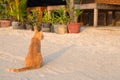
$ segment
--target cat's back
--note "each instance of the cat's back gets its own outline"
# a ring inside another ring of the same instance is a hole
[[[31,41],[31,43],[29,47],[28,54],[28,55],[32,56],[38,54],[36,53],[40,53],[40,43],[39,39],[35,38],[32,38]]]

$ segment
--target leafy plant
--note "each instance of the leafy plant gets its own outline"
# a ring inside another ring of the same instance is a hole
[[[9,9],[8,5],[7,0],[0,0],[0,19],[9,19],[10,15],[9,14]]]
[[[49,15],[47,10],[44,10],[43,13],[42,22],[45,23],[51,23],[51,19],[50,15]]]
[[[24,21],[24,17],[26,16],[26,0],[8,0],[8,5],[10,9],[10,13],[11,17],[14,17],[12,18],[16,21]]]
[[[78,16],[82,14],[82,10],[80,9],[75,9],[74,14],[74,21],[77,22]]]
[[[51,13],[51,15],[53,23],[63,24],[67,24],[69,20],[69,16],[66,14],[67,10],[66,8],[62,7],[61,8],[56,10]]]
[[[29,23],[30,24],[33,26],[38,27],[40,26],[39,22],[39,18],[38,15],[39,17],[39,12],[37,10],[33,9],[33,11],[32,9],[30,13],[28,13],[27,18],[27,20]]]
[[[82,14],[82,10],[80,9],[75,9],[74,0],[69,0],[67,1],[68,7],[68,12],[70,16],[70,22],[77,22],[78,16]]]
[[[55,11],[51,11],[50,15],[51,19],[51,23],[53,24],[57,23],[55,15]]]

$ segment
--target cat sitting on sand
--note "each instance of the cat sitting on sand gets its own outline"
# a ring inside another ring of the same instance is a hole
[[[41,65],[43,60],[41,52],[41,40],[43,39],[43,35],[42,32],[40,32],[36,30],[34,30],[34,35],[32,39],[31,38],[31,43],[29,48],[28,53],[25,59],[25,67],[17,69],[7,69],[8,72],[20,72],[28,70],[40,68]]]

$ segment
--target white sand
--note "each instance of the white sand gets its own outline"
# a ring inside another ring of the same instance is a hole
[[[69,34],[61,35],[53,33],[44,33],[44,40],[42,40],[42,54],[44,59],[43,64],[43,66],[39,69],[18,73],[13,73],[5,72],[5,69],[12,68],[16,68],[23,67],[24,65],[24,59],[26,55],[30,42],[31,36],[32,38],[33,33],[32,31],[18,30],[14,30],[10,28],[8,28],[4,29],[0,28],[0,80],[120,80],[120,27],[104,27],[94,28],[91,27],[87,28],[81,28],[83,29],[81,33],[77,34]]]

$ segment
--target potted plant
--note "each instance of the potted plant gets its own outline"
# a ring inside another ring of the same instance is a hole
[[[25,19],[25,26],[26,30],[33,30],[34,26],[33,28],[33,21],[32,20],[33,16],[29,13],[27,13],[27,15]]]
[[[9,13],[9,9],[5,0],[0,0],[0,27],[9,27],[10,25],[10,23],[9,16],[10,18]]]
[[[67,33],[67,24],[69,20],[69,16],[66,14],[67,10],[65,7],[62,7],[52,12],[51,17],[52,15],[52,20],[51,21],[53,22],[54,26],[54,31],[57,33],[62,34]]]
[[[49,15],[47,10],[45,10],[43,11],[42,24],[42,31],[45,32],[50,32],[51,30],[51,19],[50,15]]]
[[[75,9],[74,4],[71,3],[74,3],[74,0],[71,0],[70,4],[69,2],[68,4],[69,8],[70,22],[68,25],[68,29],[69,33],[79,33],[80,31],[80,23],[78,23],[77,19],[78,21],[78,15],[79,17],[82,13],[82,10],[80,9]],[[72,4],[72,5],[71,6],[71,4]]]
[[[10,15],[12,18],[13,19],[12,23],[12,27],[15,29],[24,29],[25,28],[24,23],[24,19],[26,15],[26,0],[7,0],[9,1],[8,4],[8,5],[10,9]]]
[[[39,32],[41,30],[41,26],[39,21],[39,17],[37,16],[39,16],[39,12],[35,9],[32,9],[27,15],[27,22],[31,23],[29,24],[32,25],[34,31],[34,29],[37,29]]]

